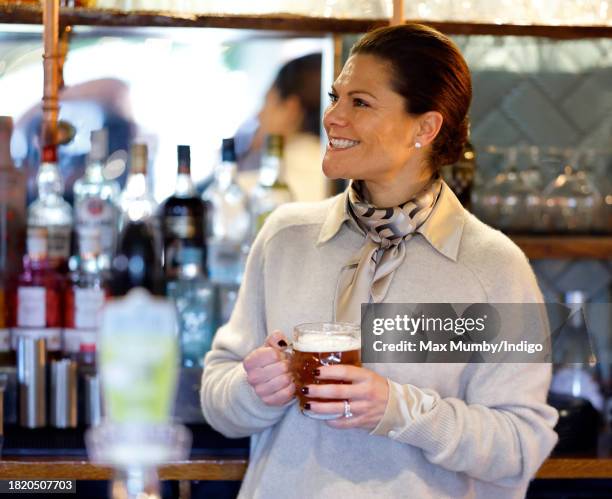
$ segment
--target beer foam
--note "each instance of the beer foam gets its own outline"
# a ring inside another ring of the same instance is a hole
[[[293,344],[293,349],[303,352],[342,352],[354,350],[358,350],[362,347],[360,339],[349,335],[336,334],[332,335],[315,333],[307,333],[301,335],[297,341]]]

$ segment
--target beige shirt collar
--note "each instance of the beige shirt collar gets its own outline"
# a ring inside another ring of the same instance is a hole
[[[442,181],[442,190],[429,218],[417,230],[438,252],[456,262],[465,221],[465,212],[459,201],[446,183]],[[346,207],[348,193],[346,189],[342,194],[335,197],[319,234],[317,245],[325,243],[334,237],[340,230],[345,222],[351,221]]]

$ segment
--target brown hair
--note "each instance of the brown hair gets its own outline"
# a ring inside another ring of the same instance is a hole
[[[304,114],[301,131],[319,136],[321,118],[320,114],[321,94],[320,82],[321,78],[321,65],[322,57],[320,53],[314,53],[291,60],[280,69],[273,84],[278,91],[282,100],[294,95],[298,98]]]
[[[405,109],[409,114],[419,115],[429,111],[438,111],[443,117],[443,124],[432,145],[430,164],[436,170],[445,165],[455,163],[459,158],[467,138],[469,125],[467,117],[472,95],[471,76],[466,62],[458,48],[449,38],[432,28],[417,24],[379,28],[365,35],[352,47],[350,55],[367,54],[376,56],[386,61],[392,66],[392,88],[405,99]]]

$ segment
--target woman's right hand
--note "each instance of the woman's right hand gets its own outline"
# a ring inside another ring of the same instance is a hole
[[[284,351],[287,346],[287,340],[281,331],[276,331],[266,339],[263,346],[256,349],[246,356],[242,364],[247,374],[247,381],[253,388],[255,392],[265,404],[272,406],[281,406],[286,404],[294,398],[296,389],[289,371],[289,361]]]

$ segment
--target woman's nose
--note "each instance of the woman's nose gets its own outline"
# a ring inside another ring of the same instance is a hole
[[[336,103],[329,105],[324,114],[323,122],[325,127],[329,129],[329,128],[334,126],[338,127],[342,127],[348,125],[348,119],[346,113],[342,107],[339,103]]]

